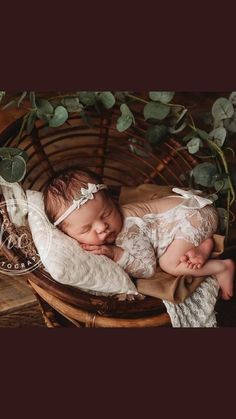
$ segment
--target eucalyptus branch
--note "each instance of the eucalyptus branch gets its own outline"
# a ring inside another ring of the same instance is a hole
[[[224,168],[226,175],[227,173],[230,189],[232,195],[232,199],[230,200],[229,205],[230,206],[232,205],[235,199],[235,193],[234,189],[230,175],[228,168],[227,162],[225,158],[225,156],[221,148],[214,142],[212,140],[206,139],[205,141],[214,149],[216,150],[220,157],[222,161]]]
[[[144,103],[147,104],[150,102],[146,100],[137,96],[130,94],[125,94],[127,95],[125,96],[130,98]],[[166,106],[175,107],[181,108],[185,109],[185,106],[180,104],[166,103]]]
[[[193,127],[194,131],[196,131],[196,127],[193,119],[191,113],[188,114],[192,124],[192,129]]]
[[[144,99],[131,94],[126,94],[126,97],[128,97],[135,100],[142,102],[146,104],[149,103],[148,101]]]
[[[224,154],[222,150],[216,143],[209,139],[206,139],[202,141],[206,141],[211,148],[215,150],[220,157],[224,167],[225,173],[227,174],[229,182],[230,190],[232,195],[232,199],[230,201],[230,206],[232,205],[235,199],[235,193],[234,189],[230,175],[228,168],[227,162]],[[196,129],[193,125],[189,124],[187,125],[195,131],[196,131]]]
[[[19,133],[16,138],[16,147],[18,146],[21,139],[22,134],[24,130],[26,124],[29,116],[29,113],[28,113],[24,116]]]

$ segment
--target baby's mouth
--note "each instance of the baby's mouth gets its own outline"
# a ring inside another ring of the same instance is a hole
[[[106,243],[108,240],[110,242],[115,240],[115,232],[110,232],[105,238]]]

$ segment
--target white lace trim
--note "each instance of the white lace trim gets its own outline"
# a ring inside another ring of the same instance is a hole
[[[216,303],[219,289],[219,285],[215,279],[211,277],[207,277],[195,291],[192,295],[187,298],[183,303],[175,304],[169,302],[165,300],[163,300],[170,318],[173,327],[217,327],[215,312],[214,308]]]

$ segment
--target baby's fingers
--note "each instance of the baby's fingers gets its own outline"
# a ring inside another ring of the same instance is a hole
[[[92,250],[89,252],[95,254],[100,255],[106,255],[106,251],[105,253],[104,249],[98,249],[96,250]]]
[[[94,245],[85,244],[81,244],[81,247],[86,250],[93,251],[91,250],[96,250],[100,248],[100,246]]]

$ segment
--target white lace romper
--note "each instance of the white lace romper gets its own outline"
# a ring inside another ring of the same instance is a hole
[[[142,217],[138,217],[128,216],[124,221],[123,227],[116,239],[116,245],[124,249],[124,252],[121,258],[117,263],[129,274],[134,277],[141,278],[147,278],[153,276],[156,270],[157,259],[164,254],[167,248],[174,239],[183,239],[193,244],[193,246],[198,246],[201,242],[215,233],[218,225],[218,217],[217,212],[210,200],[197,195],[197,191],[187,191],[177,188],[172,188],[173,192],[180,194],[183,200],[179,205],[164,212],[147,214]],[[170,196],[175,198],[177,195]]]

